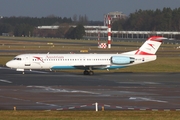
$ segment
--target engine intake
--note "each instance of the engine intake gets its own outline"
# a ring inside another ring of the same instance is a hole
[[[134,62],[136,60],[132,57],[118,56],[112,56],[111,59],[111,63],[114,64],[120,65],[125,64],[130,64]]]

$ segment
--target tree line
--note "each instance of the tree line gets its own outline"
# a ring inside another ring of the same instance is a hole
[[[83,25],[89,24],[88,23],[88,19],[86,15],[82,16],[80,15],[79,17],[76,15],[72,18],[74,19],[64,17],[64,18],[53,16],[55,15],[51,15],[51,16],[39,18],[35,17],[6,17],[0,18],[0,34],[1,36],[4,32],[5,33],[9,35],[20,36],[31,36],[50,37],[60,37],[76,39],[80,39],[85,33],[85,31]],[[59,26],[59,29],[55,30],[41,30],[37,29],[37,26],[50,26],[53,25]],[[70,27],[74,25],[74,26],[77,25],[77,27]],[[79,33],[78,34],[78,35],[75,34]],[[77,16],[78,18],[76,18]],[[81,34],[80,32],[81,30]]]
[[[162,10],[158,9],[154,10],[141,10],[141,9],[136,11],[136,12],[130,14],[128,18],[126,19],[122,19],[117,21],[112,24],[112,30],[123,30],[140,31],[180,31],[180,8],[173,9],[169,8],[163,8]]]
[[[40,18],[34,17],[6,17],[0,18],[0,35],[2,35],[2,33],[8,33],[9,35],[20,36],[27,36],[58,37],[65,38],[80,39],[85,34],[84,25],[103,25],[103,21],[89,21],[87,16],[75,15],[71,18],[63,17],[65,18],[59,17],[52,15],[49,16]],[[114,22],[113,22],[112,26],[112,30],[121,31],[121,30],[140,31],[180,31],[180,8],[173,9],[169,8],[163,8],[162,10],[158,9],[154,10],[138,10],[133,13],[132,13],[125,19],[121,19]],[[52,25],[58,25],[60,29],[54,30],[41,30],[37,29],[37,26],[50,26]],[[71,26],[76,26],[77,24],[77,27],[73,27]]]

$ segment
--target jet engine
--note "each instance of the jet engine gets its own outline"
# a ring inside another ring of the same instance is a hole
[[[132,57],[120,56],[112,56],[111,59],[111,63],[114,64],[120,65],[125,64],[129,64],[134,62],[136,60]]]

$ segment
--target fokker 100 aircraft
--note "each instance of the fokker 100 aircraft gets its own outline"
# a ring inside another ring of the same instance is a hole
[[[80,69],[84,70],[84,75],[90,75],[94,74],[93,70],[100,69],[107,69],[105,70],[114,69],[118,69],[126,67],[133,65],[144,63],[156,60],[156,56],[155,54],[161,44],[163,39],[167,39],[166,38],[158,36],[153,36],[149,38],[148,38],[142,46],[137,50],[123,53],[119,54],[22,54],[17,56],[12,60],[6,63],[6,66],[17,70],[18,71],[22,71],[24,75],[24,70],[27,69],[31,70],[34,69],[48,69],[52,70],[69,69]]]

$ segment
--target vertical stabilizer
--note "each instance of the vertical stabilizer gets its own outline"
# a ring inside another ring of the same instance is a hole
[[[161,44],[163,39],[168,39],[163,37],[157,36],[153,36],[149,38],[148,37],[148,41],[147,39],[146,41],[139,49],[135,54],[138,55],[154,55],[157,51]]]

